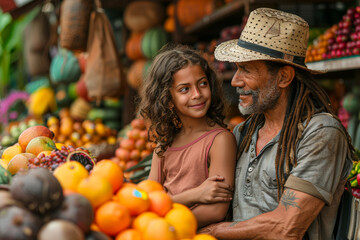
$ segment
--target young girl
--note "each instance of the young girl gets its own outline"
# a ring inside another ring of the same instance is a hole
[[[157,143],[153,157],[149,179],[159,181],[174,201],[186,205],[191,208],[198,221],[198,227],[223,220],[227,212],[232,196],[236,154],[236,142],[233,134],[227,128],[223,121],[225,117],[221,83],[218,82],[215,74],[206,61],[195,51],[180,45],[173,48],[162,50],[155,58],[140,93],[141,99],[139,110],[140,116],[151,121],[149,137]]]

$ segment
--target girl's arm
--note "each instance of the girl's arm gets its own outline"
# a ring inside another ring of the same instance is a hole
[[[159,182],[161,184],[162,184],[161,179],[157,179],[160,177],[158,177],[160,169],[159,168],[159,163],[160,159],[154,150],[151,165],[151,167],[150,172],[148,178],[149,180],[153,180]]]
[[[230,132],[222,132],[215,138],[209,154],[210,156],[210,162],[209,177],[217,175],[224,176],[224,183],[228,184],[233,187],[234,185],[234,176],[236,160],[236,153],[237,149],[236,142],[234,135]],[[200,227],[216,222],[220,221],[224,219],[227,213],[230,203],[228,202],[217,202],[219,203],[207,204],[202,204],[194,208],[193,211],[198,221],[198,227]]]

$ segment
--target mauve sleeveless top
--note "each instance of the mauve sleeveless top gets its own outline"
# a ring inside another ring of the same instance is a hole
[[[221,132],[229,130],[222,128],[217,128],[205,133],[195,140],[181,147],[169,147],[164,154],[164,158],[159,159],[159,166],[158,179],[165,189],[170,195],[174,195],[198,186],[208,178],[208,155],[215,137]]]

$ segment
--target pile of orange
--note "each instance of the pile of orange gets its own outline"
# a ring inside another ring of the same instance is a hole
[[[59,115],[60,119],[54,116],[49,117],[46,123],[48,128],[55,133],[54,141],[56,142],[64,143],[67,146],[71,145],[75,147],[89,147],[93,144],[98,144],[103,142],[107,142],[109,144],[116,144],[116,131],[111,129],[105,125],[100,121],[95,122],[90,120],[76,121],[71,118],[69,109],[65,108],[60,110]]]
[[[110,160],[101,160],[94,167],[90,174],[85,174],[86,170],[82,165],[75,162],[68,162],[58,167],[54,172],[55,177],[59,179],[65,193],[72,192],[76,192],[82,194],[89,200],[93,207],[95,214],[94,221],[91,228],[96,231],[101,231],[116,240],[176,240],[185,239],[208,240],[215,240],[210,235],[196,234],[197,226],[197,222],[193,213],[185,206],[177,203],[173,203],[169,195],[165,192],[160,184],[151,180],[145,180],[137,184],[123,182],[124,178],[122,170],[119,165]]]
[[[125,134],[119,138],[120,142],[119,146],[115,152],[115,157],[111,159],[118,164],[124,171],[131,167],[136,165],[140,161],[152,153],[155,146],[153,142],[148,141],[148,131],[144,120],[136,118],[132,120],[129,126],[124,129]],[[129,179],[135,171],[125,173],[125,178]]]

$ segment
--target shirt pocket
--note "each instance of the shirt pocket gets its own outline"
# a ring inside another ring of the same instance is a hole
[[[268,172],[265,170],[263,170],[261,176],[261,201],[259,201],[260,210],[263,212],[266,212],[274,210],[278,205],[277,196],[277,184],[276,180],[275,175],[273,176]]]
[[[241,167],[236,167],[235,174],[235,183],[238,183],[234,185],[236,186],[235,188],[233,200],[232,206],[233,204],[233,208],[235,208],[239,206],[239,197],[238,197],[240,193],[240,189],[243,185],[241,181],[240,180]]]

